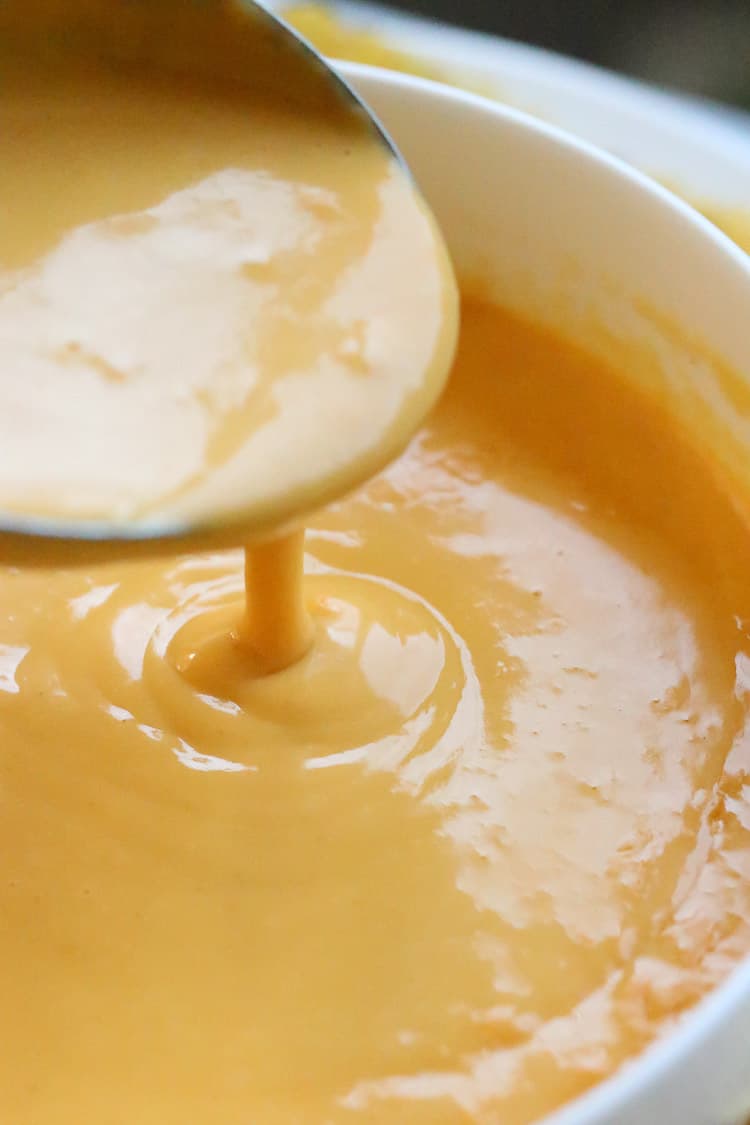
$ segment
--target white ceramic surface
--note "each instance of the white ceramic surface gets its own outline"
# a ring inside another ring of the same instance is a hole
[[[448,75],[480,83],[487,92],[607,150],[653,176],[672,184],[698,202],[731,208],[750,207],[750,115],[663,90],[554,53],[487,34],[464,30],[355,0],[341,0],[332,6],[345,24],[375,31],[392,45],[445,68]],[[277,8],[290,0],[270,0]]]
[[[423,81],[363,67],[345,66],[341,69],[371,103],[404,152],[437,215],[460,271],[481,275],[501,301],[550,324],[617,361],[618,348],[632,346],[653,360],[647,378],[658,381],[672,408],[689,426],[698,419],[715,421],[723,437],[717,454],[734,460],[750,482],[750,411],[743,417],[723,396],[710,361],[696,362],[695,351],[678,332],[663,335],[643,305],[701,342],[717,359],[750,376],[750,259],[688,207],[620,162],[548,126],[495,103]],[[684,1020],[678,1032],[658,1043],[628,1068],[548,1120],[559,1125],[735,1125],[750,1113],[750,962]]]

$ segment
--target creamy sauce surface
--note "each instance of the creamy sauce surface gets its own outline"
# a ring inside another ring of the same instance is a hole
[[[314,635],[308,655],[278,675],[261,677],[233,637],[245,617],[243,557],[233,553],[54,572],[7,570],[0,574],[0,991],[14,1027],[0,1059],[0,1119],[46,1125],[80,1122],[345,1123],[530,1122],[611,1073],[667,1029],[750,949],[749,535],[707,470],[648,403],[582,355],[491,307],[468,302],[458,365],[446,397],[422,434],[383,476],[314,520],[308,535],[304,596]]]

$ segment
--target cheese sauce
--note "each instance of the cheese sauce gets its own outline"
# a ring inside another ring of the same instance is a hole
[[[572,347],[467,295],[458,361],[446,396],[410,448],[377,479],[313,517],[306,539],[293,521],[356,485],[400,449],[441,386],[455,339],[455,289],[433,223],[396,165],[368,142],[355,151],[321,121],[314,135],[278,109],[99,69],[50,75],[7,61],[0,78],[0,506],[21,518],[84,519],[120,528],[250,521],[256,531],[290,519],[281,538],[240,551],[52,569],[0,568],[0,994],[9,1030],[0,1053],[0,1120],[27,1125],[185,1125],[446,1125],[532,1122],[605,1077],[663,1033],[750,950],[750,535],[711,467],[690,449],[658,407]],[[124,44],[135,5],[122,11]]]
[[[243,558],[232,552],[70,571],[6,570],[0,577],[0,855],[0,995],[13,1023],[0,1059],[0,1118],[43,1125],[93,1121],[264,1123],[529,1122],[617,1069],[720,980],[750,947],[749,536],[709,473],[654,408],[584,356],[491,307],[468,301],[459,358],[446,398],[406,455],[361,492],[318,517],[309,530],[304,595],[314,634],[309,654],[279,675],[261,677],[230,635],[243,619]]]
[[[222,89],[78,62],[35,63],[3,56],[0,72],[0,335],[3,377],[0,381],[0,512],[18,520],[48,520],[63,530],[82,521],[100,534],[127,535],[232,529],[258,533],[303,515],[361,482],[400,452],[442,388],[455,346],[457,295],[443,243],[411,180],[379,138],[356,119],[296,110]]]

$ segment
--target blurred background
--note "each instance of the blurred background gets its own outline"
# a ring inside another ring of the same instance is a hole
[[[669,87],[750,109],[750,0],[389,0],[390,7],[542,46]]]

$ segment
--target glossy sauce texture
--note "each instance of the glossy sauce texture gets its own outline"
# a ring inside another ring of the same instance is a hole
[[[444,401],[405,455],[367,488],[318,517],[308,534],[306,597],[316,637],[306,658],[277,676],[255,678],[230,634],[243,615],[243,556],[222,554],[55,573],[8,570],[0,578],[0,993],[14,1029],[0,1055],[0,1119],[33,1125],[207,1122],[218,1125],[527,1123],[606,1076],[672,1024],[750,949],[750,663],[747,531],[703,465],[656,410],[582,355],[481,303],[467,303],[458,365]]]

